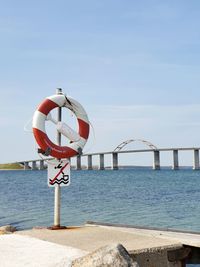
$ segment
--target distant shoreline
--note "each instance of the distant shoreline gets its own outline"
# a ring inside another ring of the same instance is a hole
[[[0,171],[18,171],[25,170],[23,168],[21,169],[0,169]],[[31,170],[31,169],[30,168],[30,170]]]
[[[18,164],[15,163],[11,164],[0,164],[0,171],[19,171],[24,170],[23,166],[22,166]],[[143,169],[152,170],[152,166],[140,166],[128,165],[126,166],[122,165],[117,167],[119,167],[119,170],[129,170],[138,169],[136,170]],[[179,170],[190,169],[192,169],[192,166],[179,166]],[[163,166],[162,165],[161,170],[172,170],[172,167],[170,166]],[[82,171],[86,171],[88,170],[86,166],[82,166]],[[112,167],[108,166],[104,168],[106,169],[104,170],[112,170]],[[93,169],[94,171],[99,170],[98,166],[94,166]],[[76,168],[75,166],[71,166],[71,170],[73,171],[77,169]],[[25,170],[32,170],[31,167],[28,169]],[[41,170],[37,168],[36,168],[35,170]],[[47,170],[47,168],[42,169],[45,170]],[[8,167],[5,165],[9,165]]]
[[[0,164],[0,170],[23,170],[24,169],[23,166],[22,166],[18,163],[6,163],[4,164]]]

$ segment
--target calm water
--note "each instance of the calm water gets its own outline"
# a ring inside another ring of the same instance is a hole
[[[165,227],[200,231],[200,172],[189,170],[172,171],[170,170],[154,171],[146,169],[139,169],[135,170],[103,171],[72,171],[71,176],[71,186],[62,188],[62,204],[61,221],[63,225],[73,225],[82,224],[88,220],[148,226]],[[47,187],[47,171],[0,171],[0,225],[12,224],[20,229],[36,226],[52,225],[53,221],[54,189]]]

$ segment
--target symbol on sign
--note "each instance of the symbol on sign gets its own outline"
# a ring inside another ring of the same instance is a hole
[[[48,165],[48,182],[49,186],[54,186],[57,184],[64,186],[66,186],[70,184],[70,165],[69,161],[65,161],[67,160],[63,161],[55,161]]]
[[[58,165],[54,167],[54,169],[58,169],[62,168],[62,164],[61,166],[62,162],[62,160]]]

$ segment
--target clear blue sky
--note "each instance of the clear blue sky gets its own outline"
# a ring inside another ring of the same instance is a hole
[[[159,147],[170,146],[200,146],[200,89],[200,18],[199,14],[200,2],[196,0],[166,1],[103,0],[53,1],[8,1],[1,1],[0,16],[0,34],[1,38],[0,47],[0,86],[1,138],[0,142],[1,156],[0,162],[6,162],[36,157],[32,135],[23,131],[23,127],[43,98],[54,93],[56,87],[63,87],[65,92],[81,102],[86,109],[95,129],[96,141],[91,151],[103,150],[111,150],[121,141],[131,138],[143,138],[153,142]]]

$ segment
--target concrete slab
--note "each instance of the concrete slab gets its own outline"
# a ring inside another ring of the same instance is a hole
[[[26,236],[15,234],[11,234],[7,235],[0,235],[0,266],[7,267],[66,267],[70,267],[73,259],[78,258],[86,254],[86,252],[71,247],[63,246],[38,239]]]
[[[126,229],[126,230],[113,227],[93,226],[86,226],[73,229],[69,229],[59,230],[55,231],[46,229],[35,229],[17,232],[21,235],[25,235],[37,238],[42,240],[46,240],[58,244],[73,247],[82,250],[90,252],[103,246],[113,243],[120,243],[129,251],[144,250],[152,250],[156,248],[175,248],[183,246],[178,240],[174,240],[161,238],[157,236],[149,236],[142,233],[138,232],[137,233],[130,229]]]
[[[111,229],[115,230],[118,229],[118,230],[123,232],[137,234],[142,235],[146,237],[157,238],[161,239],[168,240],[173,243],[180,243],[184,245],[200,248],[200,233],[196,233],[182,232],[174,230],[174,231],[167,230],[167,231],[147,229],[129,228],[123,227],[107,226],[103,226],[103,225],[99,227],[102,227],[106,229]]]

